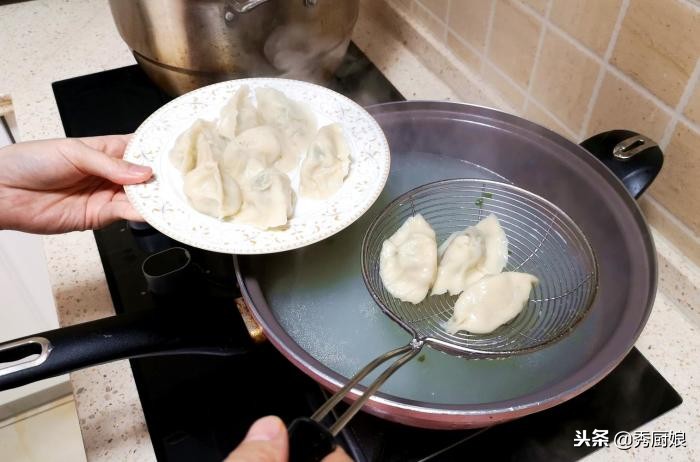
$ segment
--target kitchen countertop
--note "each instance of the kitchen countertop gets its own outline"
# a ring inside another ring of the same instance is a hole
[[[21,141],[64,136],[50,84],[54,81],[133,64],[134,59],[114,27],[106,0],[75,0],[60,2],[49,0],[35,0],[0,6],[0,40],[4,51],[0,56],[0,93],[11,94]],[[638,430],[686,432],[687,448],[620,450],[608,447],[589,456],[589,460],[697,460],[700,456],[700,388],[696,383],[700,375],[700,341],[699,328],[675,302],[692,304],[679,293],[659,293],[650,319],[636,346],[685,399],[681,406],[643,426]],[[91,461],[150,461],[155,459],[132,374],[127,360],[75,372],[71,377],[87,458]],[[108,316],[114,312],[92,232],[76,232],[62,235],[44,237],[44,242],[60,323],[67,325]],[[481,84],[460,93],[459,99],[440,78],[430,71],[399,40],[387,34],[378,41],[375,33],[381,33],[381,26],[371,18],[361,15],[353,37],[354,41],[407,98],[458,100],[507,109],[498,98]],[[661,256],[673,251],[663,237],[654,233]]]

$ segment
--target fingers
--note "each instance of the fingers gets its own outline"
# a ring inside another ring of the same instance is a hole
[[[92,148],[105,153],[111,157],[115,157],[119,158],[123,157],[124,151],[129,142],[133,136],[133,134],[127,134],[123,135],[113,135],[89,137],[77,139]]]
[[[272,416],[268,416],[256,421],[251,428],[243,441],[228,457],[224,462],[286,462],[288,455],[288,444],[286,428],[284,424],[278,417]]]
[[[85,174],[101,177],[121,185],[140,183],[148,179],[152,176],[152,172],[151,168],[130,163],[121,159],[110,156],[99,150],[93,148],[79,140],[67,140],[67,144],[61,148],[61,154],[78,169]]]
[[[127,200],[114,200],[106,204],[100,209],[97,224],[97,228],[102,228],[116,221],[123,219],[133,221],[143,221],[142,217]]]
[[[321,462],[354,462],[340,446],[334,452],[324,458]]]

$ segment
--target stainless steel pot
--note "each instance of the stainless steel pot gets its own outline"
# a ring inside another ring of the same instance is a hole
[[[233,78],[256,76],[281,76],[303,80],[322,82],[339,66],[346,51],[359,9],[359,0],[110,0],[111,11],[120,34],[132,50],[137,61],[153,81],[168,93],[178,95],[209,84]]]

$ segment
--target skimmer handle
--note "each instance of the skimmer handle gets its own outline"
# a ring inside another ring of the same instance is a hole
[[[346,385],[337,392],[309,418],[297,418],[289,427],[289,462],[317,462],[327,455],[334,451],[337,445],[334,438],[361,408],[364,404],[381,386],[385,381],[403,365],[418,354],[424,345],[423,341],[414,339],[407,345],[390,351],[376,358],[359,371]],[[336,421],[330,428],[326,429],[321,422],[344,397],[364,378],[383,363],[397,356],[399,357],[369,385],[366,390]]]
[[[288,428],[289,440],[289,462],[319,462],[336,449],[337,445],[334,437],[326,427],[310,418],[302,417],[294,420]]]

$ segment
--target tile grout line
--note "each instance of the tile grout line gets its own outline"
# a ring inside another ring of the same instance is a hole
[[[687,106],[692,96],[696,86],[700,85],[700,58],[697,58],[695,66],[686,84],[686,86],[676,107],[671,119],[668,124],[659,144],[663,150],[668,146],[678,123],[679,119],[687,124],[683,111]]]
[[[540,62],[540,58],[545,36],[548,29],[547,25],[549,16],[553,5],[553,0],[549,0],[545,10],[545,14],[544,18],[540,20],[541,29],[535,53],[533,66],[531,70],[526,91],[525,92],[525,99],[522,110],[524,114],[528,108],[532,96],[531,92]]]
[[[675,227],[682,233],[695,242],[700,244],[700,237],[685,223],[671,212],[661,203],[657,199],[650,195],[645,195],[644,200],[652,204],[652,206],[656,208],[656,212],[661,214]]]
[[[545,106],[534,98],[532,98],[531,103],[540,110],[564,128],[567,133],[570,137],[570,138],[578,143],[578,135],[568,127],[568,125],[563,122],[558,116],[553,113]]]
[[[451,29],[448,29],[448,33],[452,33],[452,34],[457,41],[466,48],[467,48],[478,56],[481,61],[485,58],[484,53],[480,51],[474,46],[461,37]]]
[[[531,98],[531,102],[540,110],[560,125],[566,130],[568,135],[573,139],[577,139],[577,134],[568,127],[558,116],[553,113],[545,106],[534,98]],[[489,64],[497,74],[524,95],[526,95],[525,90],[509,76],[495,64],[489,62]]]
[[[421,8],[423,12],[430,16],[432,19],[436,20],[439,24],[443,26],[441,33],[442,37],[436,37],[436,40],[444,45],[446,44],[447,40],[447,24],[440,19],[431,11],[418,0],[414,0],[414,4]],[[430,31],[429,27],[424,25],[428,30],[429,33]]]
[[[447,0],[445,15],[444,21],[445,25],[445,32],[444,43],[446,48],[449,49],[448,43],[449,39],[450,29],[449,24],[449,20],[452,7],[452,0]]]
[[[622,23],[628,11],[630,0],[623,0],[606,50],[602,59],[603,62],[597,76],[586,113],[584,117],[579,135],[583,140],[588,132],[593,112],[600,93],[609,62],[616,44],[622,27]]]
[[[486,34],[483,55],[479,72],[480,75],[483,75],[487,60],[490,64],[490,60],[488,57],[490,52],[492,32],[495,14],[496,6],[496,0],[491,0],[491,4],[490,8]]]

